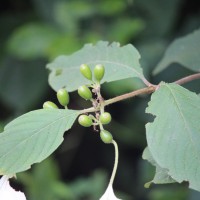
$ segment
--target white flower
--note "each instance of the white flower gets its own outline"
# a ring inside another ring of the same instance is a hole
[[[112,184],[109,184],[104,194],[100,199],[101,200],[121,200],[117,198],[114,193],[112,186]]]
[[[25,193],[19,192],[21,191],[16,191],[10,186],[9,181],[9,177],[7,176],[3,176],[0,180],[0,200],[26,200],[26,198],[24,194]]]

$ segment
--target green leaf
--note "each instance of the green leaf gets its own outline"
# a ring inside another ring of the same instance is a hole
[[[153,183],[158,184],[162,184],[173,183],[176,181],[174,180],[169,176],[168,171],[167,169],[164,169],[158,165],[152,156],[150,152],[148,147],[147,146],[143,152],[142,158],[145,160],[149,161],[152,165],[156,167],[156,170],[155,175],[152,181],[149,182],[144,185],[147,187],[148,187]]]
[[[85,18],[89,18],[95,12],[94,7],[91,2],[77,0],[75,1],[58,1],[54,6],[54,19],[59,26],[60,26],[63,31],[64,29],[66,33],[67,32],[73,33],[73,35],[76,35],[79,30],[79,22],[77,22],[81,19],[82,20]]]
[[[118,46],[120,44],[115,42],[109,45],[108,42],[104,42],[100,41],[94,46],[90,44],[86,45],[79,51],[69,56],[61,56],[56,59],[51,63],[47,65],[47,68],[51,70],[49,78],[49,82],[51,86],[55,90],[65,87],[69,91],[73,91],[77,89],[80,85],[84,85],[90,83],[89,81],[84,78],[81,74],[79,70],[81,64],[87,64],[93,69],[96,64],[103,64],[106,70],[104,78],[102,79],[102,83],[106,81],[107,82],[133,77],[143,78],[143,73],[139,63],[140,56],[137,50],[130,44],[122,47]]]
[[[63,136],[64,132],[70,129],[75,120],[79,113],[79,112],[74,110],[48,109],[42,109],[27,113],[14,120],[7,125],[4,130],[0,135],[0,175],[7,174],[12,174],[26,170],[30,167],[33,163],[40,162],[50,155],[61,143],[63,140]]]
[[[200,71],[200,55],[199,57],[200,45],[199,41],[200,35],[200,29],[184,37],[178,39],[173,42],[168,48],[163,58],[159,63],[156,68],[155,68],[153,73],[156,74],[157,74],[162,71],[166,68],[172,63],[178,63],[191,70],[196,71]]]
[[[160,87],[152,96],[147,109],[146,112],[152,114],[156,116],[154,122],[146,124],[146,129],[147,141],[149,149],[153,157],[160,167],[169,170],[168,174],[175,180],[178,182],[189,181],[190,188],[200,191],[200,170],[199,166],[200,162],[200,125],[199,121],[200,117],[200,97],[194,93],[189,91],[181,86],[175,84],[171,84],[161,83]]]
[[[176,21],[177,17],[177,12],[178,14],[181,4],[182,0],[165,1],[151,0],[151,1],[150,5],[146,0],[135,0],[133,3],[133,8],[139,11],[140,10],[145,12],[139,12],[138,11],[137,16],[139,15],[145,22],[145,31],[143,31],[142,35],[145,35],[145,42],[150,39],[150,40],[154,40],[155,37],[156,39],[160,38],[166,38],[166,35],[171,33],[172,29],[174,25],[174,21]]]
[[[20,27],[20,28],[16,29],[10,39],[7,45],[8,52],[22,59],[31,59],[40,58],[46,56],[46,51],[49,46],[54,39],[58,37],[59,37],[59,33],[52,27],[44,24],[36,23],[31,23]]]

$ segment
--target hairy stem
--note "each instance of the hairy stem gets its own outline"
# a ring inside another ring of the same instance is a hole
[[[200,73],[195,73],[197,74],[190,75],[181,79],[178,80],[173,83],[175,83],[180,85],[184,84],[188,82],[190,82],[197,79],[200,79]]]

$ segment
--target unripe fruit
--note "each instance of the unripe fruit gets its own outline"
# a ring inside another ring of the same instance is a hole
[[[67,89],[59,89],[57,93],[57,98],[59,102],[62,106],[67,106],[69,102],[69,95],[67,91],[65,90]]]
[[[86,78],[90,80],[92,80],[92,72],[88,65],[84,64],[83,63],[80,67],[80,71],[82,75]]]
[[[107,124],[110,123],[110,122],[112,118],[110,114],[111,113],[105,112],[101,114],[99,120],[100,118],[100,122],[103,124]]]
[[[84,86],[80,86],[78,89],[78,94],[83,98],[86,100],[88,100],[92,99],[92,94],[90,90],[87,86],[83,85]]]
[[[103,130],[101,130],[100,135],[102,141],[107,144],[111,143],[113,139],[112,135],[109,131]]]
[[[80,115],[78,119],[79,124],[85,127],[89,127],[93,124],[92,120],[89,116],[85,115]]]
[[[104,75],[105,69],[103,65],[99,64],[95,66],[94,71],[94,76],[97,81],[101,81]]]
[[[50,101],[46,101],[45,103],[44,101],[43,108],[46,109],[58,109],[57,105],[54,103]]]

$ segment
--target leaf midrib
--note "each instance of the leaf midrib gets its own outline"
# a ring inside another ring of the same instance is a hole
[[[174,99],[174,101],[176,104],[180,115],[183,120],[185,127],[188,131],[185,131],[188,133],[188,137],[189,137],[191,142],[193,145],[195,152],[196,150],[196,156],[198,157],[198,161],[200,164],[200,154],[199,156],[198,151],[193,140],[191,135],[192,135],[191,131],[187,122],[182,112],[177,99],[175,95],[171,89],[171,88],[166,85],[166,86],[170,91],[172,95],[172,96]]]

